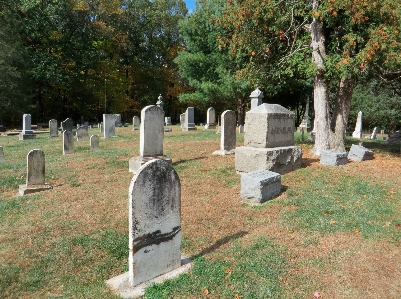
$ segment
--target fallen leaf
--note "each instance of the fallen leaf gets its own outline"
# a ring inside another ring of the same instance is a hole
[[[211,208],[209,205],[207,208],[206,206],[206,211],[209,212]]]
[[[364,194],[360,195],[364,198],[368,197]]]
[[[226,274],[230,274],[231,273],[231,269],[230,268],[226,268],[225,271]]]
[[[208,295],[210,294],[210,291],[208,289],[204,289],[203,292],[203,294]]]
[[[328,223],[331,225],[336,223],[336,221],[332,220]]]
[[[243,297],[238,294],[236,294],[235,297],[235,299],[241,299],[239,298]]]
[[[391,224],[391,222],[386,222],[384,226],[382,227],[389,227]]]
[[[314,292],[314,297],[317,298],[321,298],[321,294],[317,291]]]
[[[294,233],[290,233],[292,234],[289,234],[290,239],[291,238],[295,238],[296,234]]]
[[[395,225],[395,227],[400,228],[401,227],[401,223],[400,225],[399,223]]]

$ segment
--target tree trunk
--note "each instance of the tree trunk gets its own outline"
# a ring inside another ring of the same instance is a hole
[[[346,132],[350,109],[350,107],[354,86],[354,81],[350,78],[342,78],[339,83],[335,106],[332,118],[331,127],[332,131],[331,136],[331,148],[333,148],[341,151],[345,151],[345,146]]]
[[[326,56],[324,43],[325,39],[323,25],[316,19],[314,19],[310,27],[311,36],[312,60],[316,65],[318,70],[314,78],[314,106],[316,127],[315,144],[310,154],[314,156],[320,156],[322,151],[330,148],[330,125],[328,87],[325,79],[324,58]],[[313,0],[313,8],[316,9],[318,5],[317,1]]]

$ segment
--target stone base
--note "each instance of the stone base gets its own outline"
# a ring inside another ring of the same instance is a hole
[[[206,124],[204,127],[205,131],[206,130],[216,129],[216,125],[210,124]]]
[[[46,184],[42,185],[28,185],[30,186],[24,185],[19,185],[19,194],[22,196],[32,193],[40,192],[43,191],[48,190],[54,188],[50,185]]]
[[[297,169],[301,167],[302,157],[302,148],[298,146],[293,146],[269,148],[259,148],[242,146],[235,149],[235,168],[238,173],[245,173],[263,169],[276,172],[280,174],[284,174]]]
[[[34,134],[26,134],[20,133],[19,136],[19,140],[35,139],[36,137],[36,135]]]
[[[164,132],[172,132],[172,128],[164,128]]]
[[[235,149],[231,150],[228,150],[230,151],[224,150],[217,150],[213,152],[213,155],[222,155],[222,156],[235,154]]]
[[[262,203],[279,195],[281,191],[281,175],[277,173],[266,170],[258,170],[251,172],[242,174],[241,177],[241,194],[240,192],[241,199],[255,203]]]
[[[357,145],[353,144],[348,154],[348,159],[354,161],[359,162],[367,160],[372,160],[374,157],[374,152],[362,146]]]
[[[185,125],[182,129],[182,131],[188,131],[197,130],[197,128],[195,127],[185,127]]]
[[[348,163],[348,161],[347,152],[343,152],[336,150],[323,150],[321,153],[321,157],[320,162],[322,165],[329,166],[335,166],[344,165]]]
[[[172,159],[170,157],[166,156],[162,155],[164,156],[152,156],[146,157],[138,156],[134,157],[129,160],[129,172],[136,174],[137,170],[144,164],[147,162],[152,160],[153,159],[159,159],[164,160],[170,163],[171,164],[172,163]]]
[[[180,275],[189,271],[192,265],[191,260],[182,256],[181,263],[181,267],[175,269],[169,272],[159,276],[151,280],[145,282],[133,287],[129,283],[129,273],[127,272],[106,281],[106,284],[115,292],[122,298],[137,298],[143,296],[145,292],[145,289],[153,284],[159,284],[165,281],[165,280],[174,278]]]

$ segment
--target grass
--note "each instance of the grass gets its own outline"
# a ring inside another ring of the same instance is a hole
[[[199,127],[197,131],[181,132],[178,126],[172,126],[173,132],[165,133],[164,154],[170,156],[181,181],[183,253],[194,260],[191,272],[147,289],[145,298],[312,298],[316,290],[325,298],[398,298],[401,291],[401,213],[401,185],[398,175],[401,171],[399,146],[388,147],[383,140],[363,140],[363,145],[375,151],[375,160],[338,167],[323,167],[318,160],[307,155],[313,144],[305,139],[301,143],[299,133],[295,134],[296,144],[303,147],[303,167],[282,176],[282,193],[275,199],[260,205],[247,204],[240,200],[240,176],[234,171],[235,156],[213,156],[212,152],[220,147],[220,136]],[[106,285],[105,280],[128,271],[128,188],[133,175],[128,172],[128,159],[139,154],[139,131],[132,132],[130,128],[116,128],[116,138],[100,139],[100,151],[90,152],[89,141],[76,142],[74,155],[62,155],[61,136],[51,139],[44,135],[38,135],[36,140],[18,141],[18,136],[0,137],[6,160],[0,167],[0,293],[2,298],[118,298]],[[18,193],[18,185],[25,182],[27,153],[34,148],[43,149],[46,159],[46,182],[53,186],[52,190],[21,197]],[[243,145],[244,134],[237,134],[237,146]],[[347,149],[360,140],[349,138],[346,145]],[[98,129],[91,129],[89,135],[98,134]]]

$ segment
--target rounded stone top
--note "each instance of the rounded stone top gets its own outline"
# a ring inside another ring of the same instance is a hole
[[[258,88],[257,88],[251,93],[250,98],[263,98],[264,96],[262,91]]]

